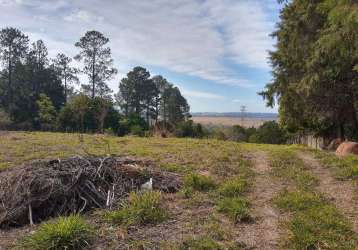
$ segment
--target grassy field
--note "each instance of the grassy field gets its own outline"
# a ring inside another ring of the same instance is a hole
[[[254,127],[256,128],[263,124],[266,121],[270,121],[273,119],[257,118],[246,118],[242,119],[238,117],[222,117],[202,116],[194,116],[192,118],[194,122],[203,124],[204,125],[210,125],[215,126],[219,125],[224,126],[230,126],[239,125],[245,127]]]
[[[86,135],[54,133],[0,132],[0,169],[7,169],[31,160],[61,158],[77,155],[129,155],[154,161],[159,168],[179,174],[183,178],[184,185],[181,191],[175,194],[152,192],[143,194],[132,193],[121,209],[112,211],[97,210],[85,214],[81,217],[55,219],[32,228],[26,227],[0,231],[0,249],[10,249],[16,246],[20,249],[27,249],[36,246],[44,248],[59,238],[65,238],[61,246],[70,246],[72,237],[85,249],[100,247],[104,249],[250,249],[254,248],[261,249],[356,249],[357,243],[357,200],[355,194],[357,177],[356,172],[358,156],[353,156],[343,159],[325,153],[309,150],[303,147],[243,144],[228,141],[164,138],[118,137],[99,135]],[[317,171],[317,167],[332,178],[332,192],[326,188],[322,189],[327,183]],[[350,193],[333,192],[341,187],[348,187],[354,191]],[[59,231],[59,225],[64,229]]]

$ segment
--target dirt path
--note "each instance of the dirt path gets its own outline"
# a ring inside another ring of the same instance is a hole
[[[256,173],[255,182],[252,191],[248,196],[249,199],[252,205],[252,214],[254,218],[254,222],[250,224],[239,225],[240,229],[240,238],[239,240],[246,244],[249,248],[269,250],[278,248],[278,242],[280,233],[279,224],[279,220],[280,216],[278,211],[273,207],[271,201],[275,196],[284,186],[276,180],[273,180],[270,175],[271,169],[267,155],[263,152],[258,152],[253,156],[254,170]]]
[[[336,179],[330,169],[324,167],[320,164],[318,160],[313,157],[310,153],[301,152],[297,155],[304,161],[305,165],[310,167],[312,172],[319,181],[319,186],[318,184],[317,190],[323,194],[335,204],[338,209],[342,212],[345,217],[351,221],[354,231],[358,233],[358,201],[354,197],[354,188],[353,184],[348,181],[341,181]]]

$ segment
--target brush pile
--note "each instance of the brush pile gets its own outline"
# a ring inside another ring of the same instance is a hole
[[[11,168],[0,173],[0,226],[18,226],[41,221],[50,217],[84,212],[96,208],[111,208],[116,206],[132,191],[138,189],[152,177],[153,183],[153,189],[161,190],[165,192],[175,192],[179,190],[182,184],[178,175],[157,170],[151,162],[140,161],[126,157],[109,157],[105,158],[85,157],[74,157],[62,160],[38,161]]]

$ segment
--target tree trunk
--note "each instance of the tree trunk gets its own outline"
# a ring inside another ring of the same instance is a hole
[[[9,105],[11,101],[12,103],[12,70],[11,53],[11,48],[9,48],[9,52],[8,69],[9,74],[8,77],[8,105]]]
[[[343,122],[339,122],[338,125],[338,138],[340,138],[343,142],[345,139],[345,135],[344,124]]]
[[[95,56],[95,52],[94,52],[92,64],[92,99],[96,98],[95,97],[95,63],[96,59]]]
[[[65,73],[64,81],[64,85],[65,89],[64,88],[65,96],[65,101],[64,103],[66,106],[67,102],[67,77]]]

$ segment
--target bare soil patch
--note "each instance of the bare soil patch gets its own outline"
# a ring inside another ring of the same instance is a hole
[[[257,152],[252,157],[254,164],[254,170],[256,174],[254,185],[248,197],[252,206],[252,213],[254,220],[254,222],[247,224],[239,224],[240,239],[250,250],[251,248],[269,250],[278,248],[280,231],[279,222],[280,215],[278,210],[272,206],[272,199],[282,190],[283,185],[270,176],[271,169],[267,155],[263,152]]]
[[[304,152],[300,152],[298,155],[304,162],[306,166],[309,166],[312,172],[319,181],[319,185],[316,189],[323,194],[335,204],[335,205],[352,224],[354,232],[358,232],[358,202],[355,198],[354,189],[354,185],[349,181],[343,181],[336,179],[330,169],[326,168],[320,164],[318,160],[313,157],[310,153]]]

